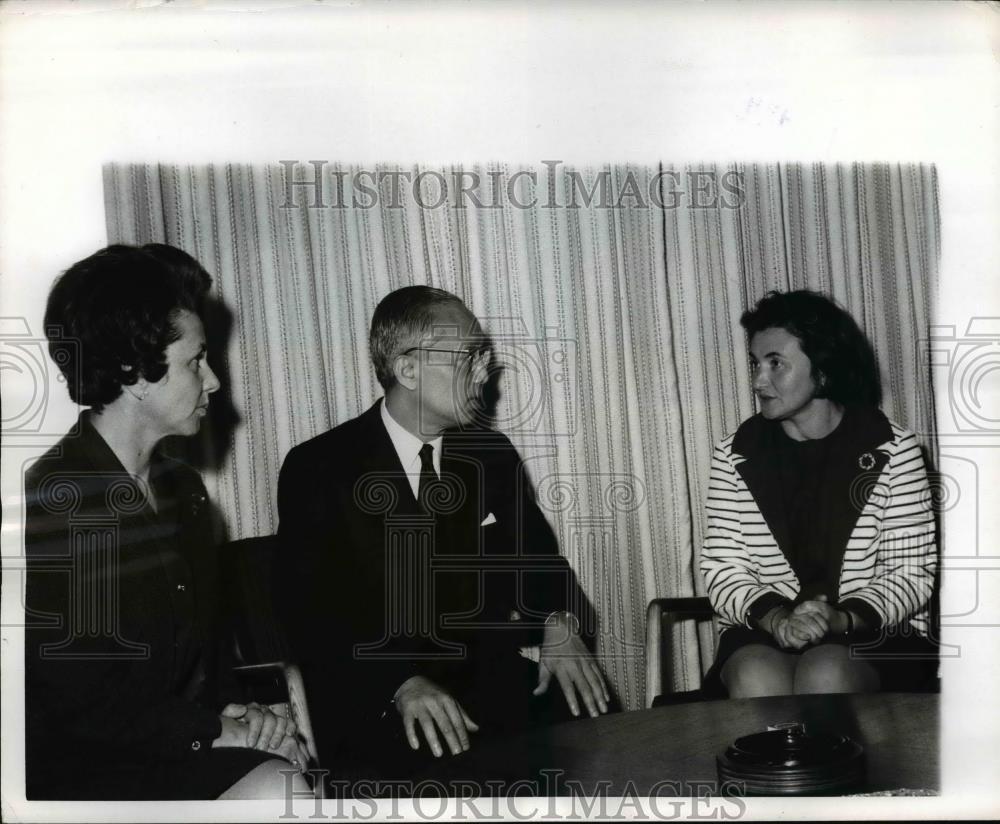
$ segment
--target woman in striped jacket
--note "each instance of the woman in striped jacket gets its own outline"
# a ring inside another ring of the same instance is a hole
[[[913,435],[886,418],[878,408],[882,393],[872,347],[849,314],[825,296],[807,291],[769,294],[740,318],[750,340],[752,383],[761,410],[715,448],[706,508],[708,523],[700,567],[722,628],[717,659],[705,682],[709,691],[721,681],[731,697],[916,688],[934,679],[937,647],[931,642],[928,605],[934,588],[937,553],[929,487],[921,453]]]

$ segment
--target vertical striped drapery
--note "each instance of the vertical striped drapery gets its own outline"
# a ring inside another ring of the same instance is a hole
[[[441,169],[343,166],[317,163],[267,166],[168,166],[111,164],[104,169],[108,231],[111,242],[168,242],[190,251],[214,274],[217,297],[234,313],[232,333],[220,361],[236,423],[206,478],[234,537],[271,533],[277,525],[276,482],[281,461],[291,446],[361,412],[380,395],[367,355],[367,326],[378,299],[399,286],[424,282],[459,294],[492,332],[506,367],[496,421],[521,450],[562,547],[599,615],[599,655],[626,708],[644,705],[642,642],[645,604],[654,596],[686,596],[702,591],[696,563],[703,527],[701,511],[713,443],[754,412],[739,314],[769,289],[809,287],[831,293],[848,308],[873,340],[884,374],[887,413],[933,443],[932,388],[923,381],[915,343],[927,335],[937,257],[938,233],[934,169],[916,165],[852,165],[611,166],[577,170],[551,164],[532,169],[496,165]],[[712,632],[680,628],[674,644],[674,671],[679,689],[694,689],[713,654]],[[320,172],[325,188],[287,185]]]

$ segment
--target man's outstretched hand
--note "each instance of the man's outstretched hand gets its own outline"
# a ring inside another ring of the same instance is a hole
[[[556,613],[546,621],[544,638],[540,652],[538,685],[532,693],[536,696],[546,692],[553,676],[557,679],[572,713],[575,717],[580,715],[579,697],[592,718],[608,711],[609,693],[601,671],[578,633],[578,621],[568,613]]]
[[[402,684],[394,696],[395,706],[402,719],[410,747],[414,750],[419,749],[420,744],[416,729],[418,723],[434,756],[439,758],[443,753],[438,734],[442,734],[452,754],[456,755],[469,749],[470,744],[469,733],[479,729],[462,707],[449,693],[424,676],[413,676]]]

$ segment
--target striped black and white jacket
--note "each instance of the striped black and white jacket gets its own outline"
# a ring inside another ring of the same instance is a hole
[[[853,408],[850,449],[839,450],[831,460],[841,494],[835,495],[832,543],[843,547],[838,594],[839,604],[861,616],[874,629],[909,625],[923,637],[929,633],[928,605],[934,588],[937,554],[930,490],[921,452],[913,434],[896,425],[875,409]],[[788,537],[773,460],[767,447],[775,424],[756,415],[716,446],[712,461],[706,510],[707,528],[700,566],[713,607],[720,617],[720,627],[753,625],[774,606],[795,601],[801,585],[781,548]]]

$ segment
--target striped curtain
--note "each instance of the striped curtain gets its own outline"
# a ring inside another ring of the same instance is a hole
[[[277,527],[276,482],[281,460],[292,446],[362,412],[381,394],[367,358],[367,324],[380,297],[405,284],[429,284],[457,293],[484,322],[506,367],[496,421],[526,458],[542,506],[599,617],[599,656],[625,707],[644,706],[643,615],[649,598],[702,593],[697,563],[711,446],[754,411],[738,315],[769,289],[812,288],[831,293],[851,311],[873,341],[883,370],[887,414],[933,443],[932,393],[915,345],[927,335],[939,249],[934,168],[914,165],[822,165],[630,166],[576,169],[553,163],[523,168],[494,165],[459,168],[352,167],[316,162],[305,164],[194,166],[110,164],[104,171],[108,234],[111,243],[167,242],[189,251],[214,274],[216,296],[233,316],[224,351],[211,352],[226,387],[216,398],[215,456],[204,471],[232,538],[271,533]],[[675,688],[694,689],[713,656],[714,635],[682,626],[673,644]]]

